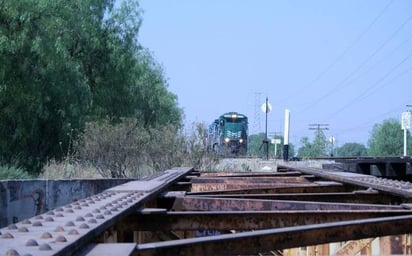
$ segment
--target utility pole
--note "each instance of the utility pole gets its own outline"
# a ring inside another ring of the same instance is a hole
[[[404,132],[404,154],[403,154],[406,158],[407,154],[407,132],[411,127],[411,117],[412,113],[410,109],[402,113],[401,118],[401,123],[402,127],[401,127]],[[412,106],[412,105],[406,105],[407,108],[411,108]]]
[[[285,113],[284,128],[284,142],[283,153],[283,157],[284,161],[288,161],[289,157],[288,152],[289,154],[289,137],[290,119],[290,111],[289,109],[285,109]]]
[[[262,110],[265,114],[265,137],[262,143],[262,144],[264,147],[264,156],[267,161],[269,157],[268,138],[267,126],[268,120],[268,113],[272,110],[272,106],[271,105],[268,101],[268,97],[266,97],[266,101],[265,102],[261,107]]]
[[[309,124],[310,128],[309,126],[309,130],[317,130],[317,132],[320,132],[320,130],[328,130],[330,129],[326,126],[329,126],[329,124]]]

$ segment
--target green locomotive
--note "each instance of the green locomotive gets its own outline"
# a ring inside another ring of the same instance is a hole
[[[221,155],[228,156],[246,155],[247,151],[248,127],[248,119],[245,115],[235,112],[229,112],[222,115],[217,119],[213,123],[209,128],[209,144],[212,149],[216,152]]]

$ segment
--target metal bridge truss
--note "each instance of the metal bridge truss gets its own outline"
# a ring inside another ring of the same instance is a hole
[[[104,192],[0,229],[0,255],[275,255],[305,253],[312,255],[352,255],[357,253],[368,254],[411,254],[412,212],[412,183],[385,179],[367,175],[310,168],[295,168],[288,166],[279,166],[277,172],[264,173],[250,172],[227,173],[215,172],[199,172],[190,168],[178,168],[138,181],[134,181],[108,189]]]

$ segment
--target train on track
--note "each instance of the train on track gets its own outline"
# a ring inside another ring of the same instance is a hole
[[[247,154],[248,140],[248,118],[246,115],[235,112],[229,112],[223,114],[217,119],[209,126],[208,139],[208,144],[211,149],[218,154],[224,156],[243,156]]]

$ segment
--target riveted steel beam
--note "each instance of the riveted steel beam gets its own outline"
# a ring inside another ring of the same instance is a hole
[[[71,255],[78,250],[82,248],[112,227],[118,222],[127,216],[132,214],[150,200],[154,198],[162,192],[169,186],[190,172],[193,168],[175,168],[177,169],[168,170],[158,175],[141,180],[129,182],[109,189],[102,193],[83,199],[34,217],[8,226],[8,227],[0,229],[0,255]],[[114,231],[114,241],[117,233]]]
[[[198,197],[228,198],[254,199],[275,200],[283,200],[306,201],[334,202],[345,203],[356,203],[379,204],[399,204],[403,202],[401,198],[387,194],[383,194],[376,191],[370,191],[365,190],[365,191],[344,192],[338,193],[289,193],[267,194],[217,194],[195,195]]]
[[[272,187],[268,186],[267,184],[259,187],[255,186],[246,186],[240,189],[238,188],[236,189],[230,188],[234,186],[229,185],[231,184],[218,185],[213,185],[208,184],[200,188],[200,191],[193,191],[188,192],[188,195],[197,195],[220,194],[264,194],[287,193],[313,193],[336,192],[350,192],[354,190],[358,190],[360,188],[350,185],[344,185],[340,183],[334,182],[335,183],[321,184],[314,183],[308,184],[288,184],[284,186]]]
[[[301,225],[319,224],[349,220],[356,220],[381,217],[395,216],[412,214],[412,210],[344,210],[338,211],[320,210],[318,211],[228,211],[224,212],[220,211],[214,212],[160,212],[154,211],[150,214],[146,212],[132,215],[124,220],[125,225],[134,230],[145,231],[150,231],[191,230],[215,230],[219,231],[240,230],[254,230],[289,227]]]
[[[353,240],[389,235],[393,235],[411,232],[412,220],[412,215],[400,216],[338,222],[314,225],[308,225],[275,229],[269,229],[243,232],[232,234],[226,234],[213,236],[183,239],[179,240],[141,244],[136,245],[139,255],[244,255],[262,253],[276,249],[283,249],[342,241]]]
[[[335,203],[321,202],[295,201],[283,200],[272,200],[250,199],[215,198],[187,196],[185,197],[178,197],[176,198],[172,209],[178,211],[260,211],[267,210],[265,211],[276,210],[280,211],[295,210],[359,210],[374,209],[389,210],[404,209],[400,206],[390,205],[360,204]]]

